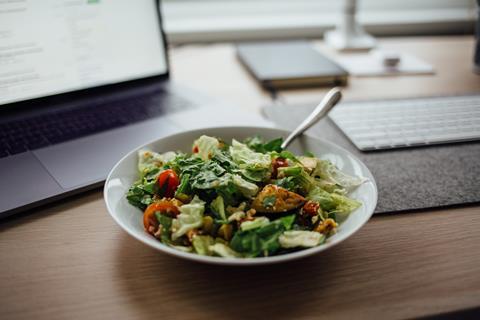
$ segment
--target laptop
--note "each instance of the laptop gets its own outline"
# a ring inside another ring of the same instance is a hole
[[[81,1],[13,1],[0,4],[0,218],[55,200],[102,185],[110,169],[123,155],[141,144],[182,130],[214,125],[237,124],[217,121],[222,118],[242,119],[210,99],[185,88],[172,84],[169,80],[169,68],[165,37],[161,24],[160,5],[156,0],[120,1],[85,0]],[[258,119],[244,119],[245,125]],[[216,123],[212,123],[210,114],[215,114]]]

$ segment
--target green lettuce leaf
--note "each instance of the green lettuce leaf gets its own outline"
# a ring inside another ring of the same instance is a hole
[[[220,194],[218,197],[211,202],[210,207],[211,209],[217,217],[223,221],[225,221],[226,220],[225,207],[223,198]]]
[[[232,140],[232,145],[229,149],[230,154],[233,160],[238,166],[242,174],[247,178],[254,181],[258,182],[263,181],[269,178],[270,174],[271,166],[271,159],[270,155],[266,154],[259,153],[252,150],[246,145],[239,142],[235,140]]]
[[[183,246],[181,245],[167,244],[171,247],[179,251],[190,253],[193,252],[193,248],[190,246]]]
[[[337,222],[343,222],[349,214],[362,205],[359,201],[347,197],[347,196],[335,193],[329,193],[321,188],[320,187],[316,187],[309,192],[307,199],[318,202],[323,210],[327,211],[330,214],[335,214]]]
[[[347,192],[351,191],[360,185],[365,182],[365,178],[355,176],[351,176],[338,169],[334,164],[327,160],[323,160],[316,158],[316,166],[312,172],[312,176],[317,177],[327,182],[340,186]]]
[[[172,240],[175,240],[187,233],[188,231],[202,226],[203,218],[205,207],[205,202],[195,196],[191,202],[180,207],[180,214],[172,222]]]
[[[258,217],[251,221],[246,221],[242,222],[240,226],[240,230],[245,231],[254,229],[266,226],[267,225],[271,222],[270,221],[267,217]]]
[[[199,157],[203,160],[207,160],[212,158],[216,152],[220,150],[220,144],[219,140],[213,137],[202,135],[201,137],[194,141],[193,148],[198,150],[198,152],[194,154]]]
[[[145,149],[138,150],[138,169],[142,177],[145,172],[151,171],[151,170],[156,168],[160,168],[166,163],[172,160],[176,157],[176,152],[167,152],[163,154],[160,154],[156,152]]]
[[[250,198],[254,197],[258,192],[259,191],[259,187],[255,184],[247,181],[240,176],[235,174],[233,175],[232,176],[232,182],[245,197]]]
[[[215,244],[215,243],[214,239],[210,236],[206,235],[197,235],[195,236],[194,236],[192,241],[192,245],[194,249],[197,254],[210,256],[213,254],[211,249],[209,248]]]
[[[218,243],[212,244],[214,245],[209,246],[209,250],[214,254],[221,257],[228,258],[238,258],[242,255],[238,253],[233,250],[225,244],[216,242]]]
[[[282,167],[278,168],[278,176],[280,179],[287,178],[291,178],[283,183],[289,183],[294,185],[296,190],[290,190],[293,191],[301,190],[301,193],[307,193],[311,190],[316,187],[318,182],[311,176],[308,174],[302,166],[296,165],[297,166],[286,167]]]
[[[291,231],[285,231],[278,239],[281,247],[284,248],[307,247],[313,247],[318,245],[325,240],[325,235],[312,231],[308,231],[295,230]]]

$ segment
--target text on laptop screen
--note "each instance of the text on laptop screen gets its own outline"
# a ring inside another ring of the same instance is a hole
[[[20,0],[18,1],[0,1],[0,104],[8,103],[119,82],[163,74],[167,71],[167,67],[162,37],[160,30],[155,0],[44,0],[40,1]]]

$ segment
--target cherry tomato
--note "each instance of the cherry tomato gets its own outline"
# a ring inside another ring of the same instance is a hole
[[[199,150],[198,146],[194,146],[192,150],[193,153],[198,153],[199,151]]]
[[[143,221],[145,230],[149,233],[153,235],[157,231],[159,223],[155,215],[156,211],[172,217],[176,217],[179,213],[178,207],[173,204],[169,201],[165,200],[161,200],[161,201],[150,204],[146,209],[143,216]]]
[[[278,168],[281,167],[286,167],[288,166],[288,162],[287,159],[279,157],[277,158],[275,158],[272,162],[273,171],[272,174],[273,177],[276,178],[278,173]]]
[[[320,204],[317,202],[311,201],[307,201],[303,207],[303,212],[308,215],[313,216],[317,215],[318,209],[320,208]]]
[[[180,183],[180,181],[178,175],[171,169],[167,169],[160,173],[159,177],[158,175],[157,183],[159,187],[160,191],[159,192],[160,196],[168,198],[173,198],[176,190]]]

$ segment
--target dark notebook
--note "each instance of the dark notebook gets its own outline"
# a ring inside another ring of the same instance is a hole
[[[459,143],[446,145],[364,152],[358,150],[329,119],[325,118],[311,128],[307,133],[333,142],[347,149],[364,162],[375,178],[379,190],[378,201],[375,213],[397,212],[480,202],[480,142]],[[268,117],[275,122],[277,126],[288,130],[295,128],[315,107],[313,103],[312,106],[287,106],[277,105],[266,107],[264,111]]]
[[[347,80],[348,73],[334,62],[323,55],[318,51],[307,41],[286,41],[282,42],[245,43],[237,45],[237,54],[239,59],[256,80],[260,82],[265,88],[279,88],[277,89],[296,87],[314,86],[335,85],[344,85]]]

